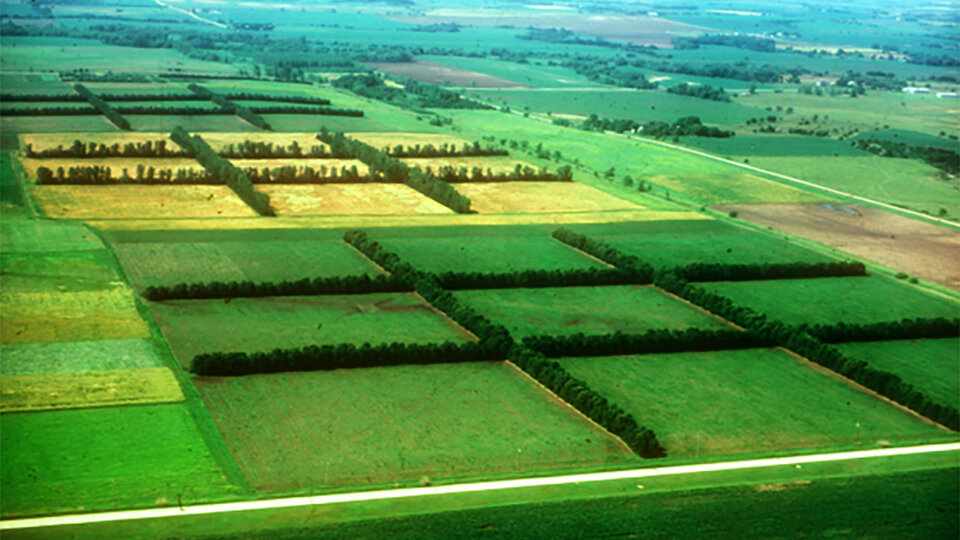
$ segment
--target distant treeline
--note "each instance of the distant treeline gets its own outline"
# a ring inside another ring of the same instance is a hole
[[[298,158],[328,158],[333,157],[326,147],[321,145],[312,145],[306,152],[295,140],[286,146],[267,142],[248,139],[236,144],[231,143],[222,148],[218,153],[223,157],[247,159],[275,159]]]
[[[91,158],[114,157],[191,157],[188,153],[179,148],[168,147],[165,139],[129,142],[123,144],[115,143],[109,146],[102,143],[77,141],[76,139],[70,147],[64,149],[63,145],[38,151],[33,150],[32,144],[27,144],[24,151],[26,156],[32,158]]]
[[[867,276],[865,266],[858,262],[829,262],[811,263],[795,262],[790,263],[729,264],[719,263],[693,263],[677,267],[671,270],[687,281],[703,282],[726,281],[741,281],[814,278],[852,276]]]
[[[570,45],[595,46],[622,50],[627,52],[659,57],[658,48],[652,45],[645,45],[616,41],[610,41],[599,37],[589,38],[583,38],[575,36],[574,32],[565,28],[539,28],[529,27],[526,34],[516,35],[518,39]]]
[[[693,37],[680,37],[674,38],[670,41],[676,49],[699,49],[701,45],[708,45],[723,46],[744,49],[762,52],[776,52],[776,42],[772,39],[745,35],[725,34],[713,34]]]
[[[412,79],[403,78],[403,89],[386,85],[380,76],[373,73],[368,74],[346,75],[332,81],[333,86],[345,89],[362,96],[409,108],[482,109],[489,109],[492,107],[470,100],[461,98],[459,93],[441,88],[440,86],[419,82]]]
[[[424,171],[427,175],[432,175],[441,180],[452,183],[473,182],[520,182],[524,181],[537,182],[573,182],[572,169],[569,165],[559,167],[556,173],[552,173],[546,168],[535,169],[518,163],[512,171],[494,173],[489,167],[486,171],[479,167],[473,167],[469,169],[465,166],[458,167],[451,165],[442,165],[434,173],[431,167],[427,166]]]
[[[371,181],[370,175],[361,175],[356,165],[328,168],[322,164],[317,168],[295,165],[270,168],[265,167],[260,169],[253,167],[245,168],[244,171],[253,183],[298,184],[358,183]]]
[[[903,143],[882,140],[871,137],[864,139],[853,139],[850,144],[855,148],[884,157],[911,159],[920,159],[932,166],[954,175],[960,174],[960,153],[950,150],[926,146],[910,145]]]
[[[693,85],[686,83],[681,84],[668,88],[666,92],[674,94],[687,96],[701,99],[725,102],[731,102],[731,96],[725,92],[723,88],[706,85]]]
[[[172,184],[183,185],[222,185],[223,182],[207,171],[181,168],[175,170],[171,169],[149,167],[139,164],[135,169],[135,176],[130,176],[127,169],[123,168],[121,176],[113,176],[111,168],[107,166],[75,166],[65,169],[59,166],[55,172],[46,167],[42,166],[37,169],[37,185],[108,185],[131,184],[158,185]]]
[[[484,147],[478,142],[472,143],[463,143],[462,147],[458,149],[456,144],[444,143],[438,147],[429,144],[423,145],[417,144],[412,146],[399,144],[393,147],[385,146],[381,150],[393,157],[400,158],[419,158],[452,157],[497,156],[506,156],[510,154],[506,149]]]
[[[590,267],[585,269],[549,270],[530,270],[499,273],[461,272],[447,272],[436,274],[434,277],[442,288],[450,290],[476,289],[519,288],[532,288],[619,285],[635,283],[634,276],[620,269]]]
[[[523,341],[524,345],[549,357],[607,356],[706,351],[768,347],[775,345],[770,339],[762,337],[752,332],[733,328],[715,329],[702,329],[692,328],[683,330],[656,329],[642,334],[626,334],[618,331],[612,334],[586,335],[582,333],[567,335],[550,336],[546,335],[526,337]]]
[[[4,116],[96,116],[103,113],[92,106],[88,107],[29,107],[3,108],[0,112]]]
[[[805,328],[809,334],[825,343],[836,343],[866,341],[904,340],[950,338],[960,337],[960,319],[935,318],[931,319],[918,318],[916,319],[904,319],[900,321],[869,324],[850,324],[841,322],[835,325],[817,325]]]
[[[119,113],[103,100],[98,97],[83,85],[77,82],[74,86],[75,91],[82,96],[96,109],[104,116],[118,127],[128,131],[132,129],[128,121],[124,118]]]
[[[244,101],[268,101],[320,105],[330,105],[331,101],[328,99],[310,96],[303,96],[283,94],[252,93],[246,92],[235,92],[225,94],[226,99]]]
[[[270,125],[261,117],[256,114],[248,108],[237,104],[224,97],[194,83],[187,86],[189,90],[200,96],[210,100],[224,109],[247,121],[255,126],[265,130],[271,130]]]
[[[142,296],[152,301],[260,297],[321,295],[348,295],[399,292],[408,292],[412,290],[408,285],[391,276],[379,275],[372,277],[368,275],[308,278],[293,281],[269,282],[236,281],[226,282],[217,281],[197,283],[183,283],[170,286],[149,286],[143,291]]]
[[[648,121],[641,123],[633,120],[604,118],[593,114],[576,127],[590,131],[611,131],[619,133],[632,132],[655,138],[661,138],[687,136],[718,138],[726,138],[734,136],[735,132],[703,125],[699,117],[693,116],[681,118],[672,123],[655,120]],[[563,119],[555,119],[554,123],[564,125],[573,125],[570,121]]]
[[[329,132],[325,126],[317,136],[318,140],[327,144],[333,157],[346,157],[358,159],[369,167],[370,177],[374,179],[382,178],[387,181],[400,181],[458,213],[470,213],[470,199],[458,192],[448,183],[408,166],[399,160],[363,142],[349,138],[340,132]]]
[[[87,101],[84,96],[77,94],[26,94],[2,93],[0,96],[0,102],[83,102]],[[8,113],[4,112],[5,116]]]
[[[205,169],[232,189],[239,197],[259,214],[263,216],[275,216],[275,211],[270,205],[270,199],[268,195],[257,191],[245,173],[227,160],[221,157],[198,135],[191,137],[181,126],[177,126],[171,134],[171,139],[194,155],[196,159]]]

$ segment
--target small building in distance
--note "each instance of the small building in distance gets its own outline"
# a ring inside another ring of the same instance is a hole
[[[958,97],[958,93],[956,92],[938,92],[936,95],[937,98],[956,98]]]
[[[906,93],[919,94],[923,94],[930,93],[930,88],[912,87],[906,87],[901,90]]]

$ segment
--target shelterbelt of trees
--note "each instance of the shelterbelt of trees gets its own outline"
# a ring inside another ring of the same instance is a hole
[[[266,120],[256,114],[248,108],[237,104],[224,97],[194,83],[187,86],[189,90],[200,96],[210,100],[225,110],[249,122],[255,126],[265,130],[272,129]]]
[[[383,78],[376,74],[345,75],[331,82],[332,86],[344,88],[359,95],[400,106],[411,108],[472,109],[492,109],[489,106],[460,97],[459,93],[444,89],[439,86],[420,82],[407,78],[402,78],[403,89],[386,85]]]
[[[140,163],[134,169],[134,176],[125,167],[119,176],[114,176],[111,167],[78,165],[66,168],[58,167],[55,171],[43,165],[37,169],[37,185],[106,185],[129,184],[161,185],[166,184],[189,185],[224,185],[224,181],[208,171],[185,168],[157,168]],[[371,181],[370,177],[359,174],[357,166],[328,167],[322,166],[318,168],[290,166],[258,169],[254,167],[242,169],[252,183],[301,184],[363,183]]]
[[[699,117],[693,116],[681,118],[672,123],[655,120],[642,122],[626,119],[611,119],[592,114],[588,118],[578,124],[564,118],[554,118],[553,123],[559,125],[570,126],[589,131],[611,131],[619,133],[630,132],[637,132],[649,137],[660,138],[687,136],[718,138],[726,138],[734,136],[735,132],[704,125]]]
[[[28,143],[24,149],[25,155],[30,158],[82,158],[125,157],[145,157],[149,158],[162,157],[191,157],[184,149],[169,146],[164,139],[131,142],[121,145],[117,143],[108,146],[102,143],[86,142],[76,139],[69,148],[62,145],[37,151]]]
[[[851,145],[858,149],[884,157],[908,159],[920,159],[932,166],[954,175],[960,174],[960,153],[952,150],[881,140],[872,137],[863,139],[855,139],[851,141]]]
[[[129,131],[132,129],[128,121],[116,110],[103,100],[97,96],[83,85],[79,83],[74,85],[75,91],[82,96],[96,109],[105,117],[121,129]]]

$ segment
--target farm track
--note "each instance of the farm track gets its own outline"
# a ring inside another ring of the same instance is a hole
[[[199,21],[213,25],[223,29],[229,28],[224,24],[213,21],[199,16],[187,10],[170,5],[165,3],[160,0],[154,0],[159,6],[165,7],[184,14],[193,18]]]
[[[0,521],[0,531],[124,521],[218,514],[234,512],[289,508],[443,495],[590,483],[658,477],[789,466],[801,467],[808,464],[960,451],[960,442],[830,453],[676,466],[659,468],[655,467],[620,471],[460,484],[431,487],[409,488],[324,495],[177,507],[169,507],[111,512],[79,514],[7,520]]]

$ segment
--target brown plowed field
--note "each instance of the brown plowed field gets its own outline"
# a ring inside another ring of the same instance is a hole
[[[456,86],[484,88],[531,88],[526,85],[476,72],[469,71],[422,60],[416,60],[412,62],[384,63],[367,63],[371,67],[389,73],[409,77],[419,81],[434,84],[442,84]]]

